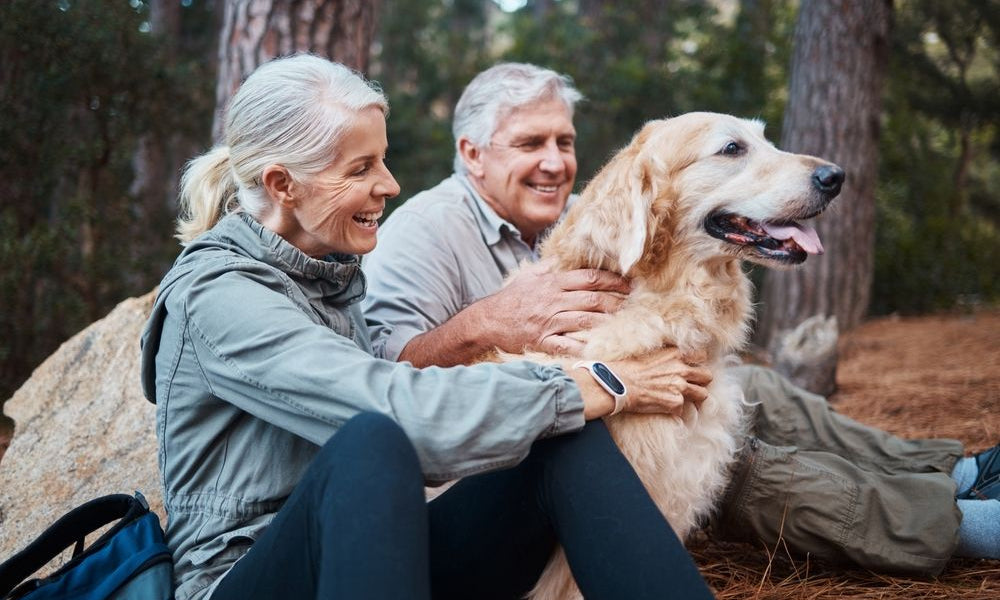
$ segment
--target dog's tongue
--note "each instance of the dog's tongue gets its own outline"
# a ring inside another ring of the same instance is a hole
[[[780,225],[765,223],[760,224],[768,235],[776,239],[781,240],[793,239],[803,250],[810,254],[823,254],[824,250],[817,233],[813,227],[796,223],[788,225]]]

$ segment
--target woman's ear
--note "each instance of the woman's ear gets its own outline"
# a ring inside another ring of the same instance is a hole
[[[482,160],[482,150],[470,140],[463,136],[458,141],[456,145],[458,153],[466,167],[469,174],[475,177],[482,177],[484,172]]]
[[[295,199],[294,191],[295,183],[287,169],[279,165],[270,165],[263,170],[261,177],[261,183],[271,200],[277,204],[284,206],[294,205]]]

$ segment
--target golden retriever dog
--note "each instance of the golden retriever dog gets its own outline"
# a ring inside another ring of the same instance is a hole
[[[585,334],[585,358],[607,360],[639,355],[670,344],[690,355],[707,355],[714,379],[700,409],[688,405],[679,416],[622,413],[605,419],[612,435],[682,541],[709,516],[727,481],[728,469],[743,436],[743,393],[725,371],[747,340],[752,312],[750,283],[740,264],[744,260],[767,266],[793,266],[824,250],[814,229],[801,221],[819,215],[839,192],[845,174],[838,166],[814,157],[781,152],[764,138],[763,123],[715,113],[692,113],[648,123],[588,184],[578,201],[541,247],[542,258],[555,257],[559,269],[600,268],[631,277],[635,289],[611,319]],[[560,548],[528,597],[538,600],[580,598]],[[547,362],[540,354],[529,358]]]

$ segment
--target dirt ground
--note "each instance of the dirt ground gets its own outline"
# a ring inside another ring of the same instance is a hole
[[[1000,308],[961,314],[906,318],[894,317],[874,319],[841,337],[839,347],[838,390],[830,400],[838,412],[905,437],[947,437],[962,440],[970,453],[1000,443]],[[800,557],[791,558],[784,549],[704,543],[693,549],[702,571],[721,599],[789,599],[870,598],[910,600],[937,598],[1000,599],[1000,561],[953,560],[939,578],[897,578],[819,564]]]

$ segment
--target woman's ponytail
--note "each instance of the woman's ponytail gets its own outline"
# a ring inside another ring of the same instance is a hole
[[[177,222],[177,237],[183,244],[189,242],[214,226],[223,215],[235,210],[238,205],[236,181],[230,163],[230,150],[228,146],[221,145],[187,163],[180,184],[180,210]]]

